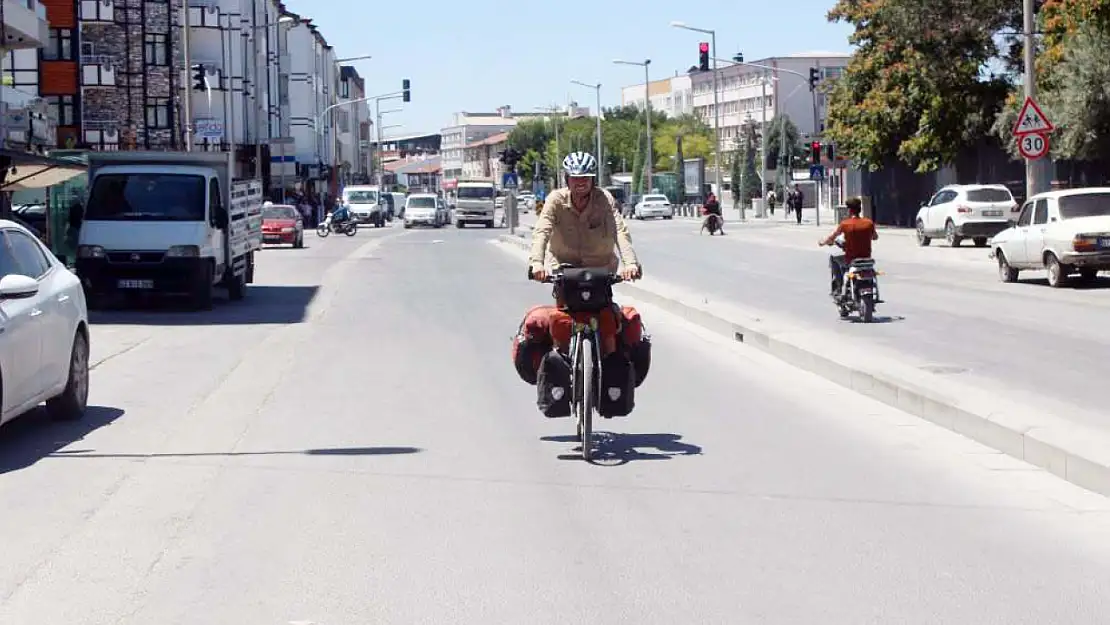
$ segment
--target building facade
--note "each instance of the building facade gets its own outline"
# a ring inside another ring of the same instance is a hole
[[[718,69],[719,135],[723,149],[734,149],[741,135],[740,128],[750,120],[757,124],[770,123],[776,115],[786,114],[804,135],[817,136],[822,132],[825,115],[825,105],[819,91],[816,121],[808,81],[810,68],[818,68],[823,79],[839,77],[851,55],[826,52],[815,52],[756,60],[744,65],[736,64]],[[692,74],[693,113],[712,128],[714,124],[713,72],[696,72]]]
[[[497,134],[510,132],[519,121],[527,119],[544,119],[556,114],[566,115],[564,110],[553,113],[514,113],[509,106],[504,106],[492,113],[478,113],[462,112],[454,114],[452,125],[442,129],[441,153],[444,184],[449,185],[449,180],[455,180],[465,176],[464,168],[467,146],[483,140]]]
[[[471,143],[465,146],[462,178],[468,179],[491,180],[500,184],[503,169],[499,156],[501,152],[507,148],[509,132],[502,132]]]
[[[647,86],[647,90],[650,94],[651,107],[655,111],[663,112],[669,117],[676,117],[693,113],[692,86],[692,79],[690,75],[677,75],[670,78],[652,81]],[[622,106],[634,106],[642,110],[644,106],[645,85],[642,83],[622,88]]]
[[[289,91],[290,99],[290,135],[293,140],[297,178],[301,181],[302,191],[322,197],[334,197],[338,186],[337,157],[341,150],[334,128],[335,113],[339,90],[339,72],[334,50],[310,20],[296,16],[296,21],[289,30],[288,42],[290,53]]]
[[[37,79],[37,61],[41,51],[50,41],[47,7],[36,0],[1,0],[3,4],[3,40],[0,44],[0,64],[3,70],[3,80],[0,86],[0,146],[9,149],[41,153],[56,146],[55,124],[50,116],[49,104],[42,98]]]
[[[363,181],[367,180],[370,172],[369,149],[370,111],[367,102],[356,102],[366,96],[365,82],[353,66],[340,66],[339,102],[355,102],[339,106],[334,110],[336,131],[340,145],[339,166],[341,180],[348,185],[356,180]]]

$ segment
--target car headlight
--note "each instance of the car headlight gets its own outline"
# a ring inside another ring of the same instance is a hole
[[[79,245],[77,252],[78,258],[88,258],[86,259],[102,258],[106,257],[106,252],[101,246],[91,245]]]
[[[166,257],[173,258],[195,258],[199,257],[200,248],[195,245],[176,245],[169,248],[166,253]]]

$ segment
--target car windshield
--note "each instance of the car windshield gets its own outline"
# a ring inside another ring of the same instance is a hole
[[[354,191],[349,191],[346,195],[347,203],[354,204],[370,204],[377,203],[378,199],[378,192],[373,190],[358,190]]]
[[[494,191],[493,187],[458,187],[457,194],[458,199],[479,199],[488,200],[494,198]]]
[[[971,202],[1013,202],[1013,199],[1009,191],[1004,189],[984,188],[982,189],[975,189],[967,191],[967,199]]]
[[[436,208],[436,203],[435,198],[429,197],[415,197],[408,200],[408,208],[427,209],[432,209]]]
[[[263,220],[295,220],[298,216],[294,208],[290,206],[271,206],[264,209],[263,214]]]
[[[643,198],[644,203],[665,203],[669,201],[667,197],[663,195],[648,195]]]
[[[201,221],[205,219],[206,180],[203,176],[175,174],[106,174],[96,176],[85,213],[85,220],[98,220]]]
[[[1063,196],[1058,199],[1059,212],[1062,219],[1072,219],[1097,216],[1110,216],[1110,193],[1086,193],[1082,194]]]

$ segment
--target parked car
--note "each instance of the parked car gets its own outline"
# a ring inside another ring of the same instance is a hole
[[[1050,191],[1036,195],[1022,205],[1016,225],[991,238],[991,257],[997,261],[1000,281],[1016,282],[1020,271],[1042,269],[1047,271],[1049,285],[1057,289],[1066,284],[1070,276],[1078,274],[1083,281],[1090,281],[1096,278],[1099,271],[1110,271],[1110,187]]]
[[[89,385],[89,325],[86,302],[80,281],[31,232],[12,221],[0,220],[0,390],[0,423],[10,421],[44,402],[50,415],[57,419],[76,419],[85,414]]]
[[[269,205],[263,207],[262,222],[263,243],[272,244],[288,244],[301,249],[304,245],[304,229],[302,217],[295,207],[290,205]]]
[[[1008,228],[1019,212],[1019,208],[1008,188],[1000,184],[991,185],[976,184],[972,185],[951,185],[943,187],[926,203],[921,206],[915,220],[918,245],[927,246],[934,237],[943,236],[951,247],[958,247],[964,238],[972,238],[976,246],[985,247],[990,238]]]
[[[642,220],[648,218],[654,218],[673,219],[673,208],[667,196],[660,194],[646,194],[636,205],[633,212],[635,218]]]

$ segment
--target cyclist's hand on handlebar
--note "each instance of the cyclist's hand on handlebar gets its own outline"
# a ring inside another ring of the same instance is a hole
[[[547,279],[548,275],[547,271],[543,269],[533,270],[531,273],[531,279],[538,282],[543,282]]]
[[[640,266],[633,266],[631,267],[623,267],[620,273],[622,279],[626,281],[631,281],[639,279],[642,276]]]

